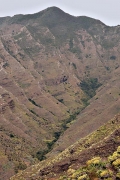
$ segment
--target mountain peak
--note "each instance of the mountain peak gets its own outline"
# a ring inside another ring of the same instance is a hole
[[[49,10],[58,11],[63,11],[61,9],[55,6],[50,6],[52,7],[49,7],[45,10]]]
[[[53,7],[48,7],[48,8],[44,10],[39,12],[39,13],[43,12],[44,14],[49,13],[51,13],[48,15],[50,15],[54,14],[58,16],[58,15],[70,17],[74,17],[73,16],[65,12],[61,9],[55,6],[51,6]]]

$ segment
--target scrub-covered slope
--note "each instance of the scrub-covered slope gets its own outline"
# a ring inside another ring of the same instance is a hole
[[[118,114],[111,120],[89,135],[84,138],[81,139],[61,153],[40,163],[33,166],[32,166],[24,171],[22,171],[10,179],[11,180],[19,180],[17,179],[26,180],[33,179],[37,180],[44,179],[50,180],[52,179],[56,180],[61,179],[76,179],[76,180],[81,176],[85,174],[88,179],[93,175],[94,176],[90,178],[100,177],[98,178],[102,179],[102,172],[106,171],[105,175],[109,175],[108,171],[110,170],[114,170],[113,172],[110,171],[112,173],[110,177],[115,177],[118,172],[119,174],[119,154],[118,149],[117,153],[118,154],[114,153],[120,144],[120,115]],[[116,170],[114,168],[115,164],[116,163],[112,161],[116,161],[117,165]],[[96,160],[96,166],[95,164],[93,160],[94,160]],[[112,164],[113,162],[113,166],[111,167],[110,163]],[[107,159],[109,157],[109,164]],[[98,158],[95,159],[95,157],[100,157]],[[86,163],[87,161],[87,165],[86,167]],[[88,160],[92,159],[91,161]]]
[[[67,127],[71,126],[72,130],[69,136],[73,135],[73,130],[77,121],[72,126],[70,124],[84,108],[83,113],[78,118],[80,123],[77,124],[76,132],[73,137],[74,141],[66,138],[62,141],[58,141],[59,145],[55,152],[63,150],[80,138],[87,135],[98,128],[102,124],[107,121],[119,112],[119,75],[120,53],[119,44],[120,46],[120,27],[109,27],[98,20],[86,17],[74,17],[55,7],[53,7],[32,15],[17,15],[10,17],[0,18],[0,105],[0,134],[1,138],[0,149],[0,165],[1,177],[6,179],[16,172],[36,162],[45,158],[45,154],[51,150],[61,134],[65,131]],[[85,115],[84,112],[90,116],[80,120],[82,115]],[[88,99],[92,98],[96,93],[96,95],[91,101],[88,107]],[[60,142],[64,142],[67,146],[60,145]],[[97,121],[94,119],[93,114],[97,117]],[[83,129],[87,130],[83,135]],[[108,106],[109,114],[106,110]],[[78,131],[80,125],[82,129]],[[104,108],[101,104],[105,104]],[[107,115],[107,118],[102,118]],[[69,130],[64,133],[67,134]],[[92,125],[97,123],[97,125]]]

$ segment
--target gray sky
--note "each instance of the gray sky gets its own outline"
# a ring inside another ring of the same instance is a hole
[[[100,20],[104,23],[111,26],[120,25],[120,0],[50,0],[52,1],[48,0],[0,0],[0,17],[8,16],[12,16],[16,14],[30,14],[35,13],[47,8],[47,7],[56,6],[60,8],[66,12],[70,14],[75,16],[79,16],[83,15],[95,18]]]

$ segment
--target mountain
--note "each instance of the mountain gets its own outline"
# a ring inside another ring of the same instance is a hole
[[[0,102],[1,106],[0,111],[0,133],[1,137],[0,142],[0,178],[7,180],[16,173],[30,166],[47,157],[51,158],[67,148],[80,139],[85,137],[97,129],[120,112],[120,84],[119,80],[120,70],[120,26],[109,27],[100,21],[85,16],[77,17],[72,16],[55,7],[52,7],[35,14],[21,15],[16,15],[12,17],[8,17],[0,18]]]

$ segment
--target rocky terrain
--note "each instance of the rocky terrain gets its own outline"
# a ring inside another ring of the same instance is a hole
[[[67,148],[80,139],[85,137],[97,129],[120,112],[120,83],[119,79],[120,75],[120,26],[113,27],[109,27],[97,20],[83,16],[81,17],[74,17],[55,7],[52,7],[38,13],[29,15],[16,15],[12,17],[8,17],[0,18],[0,105],[0,178],[6,180],[16,173],[30,166],[47,157],[51,158]]]

